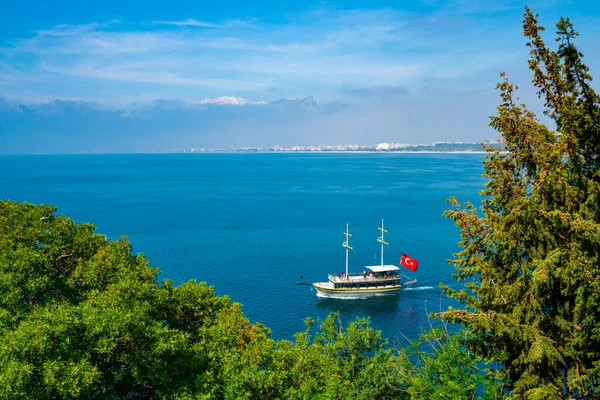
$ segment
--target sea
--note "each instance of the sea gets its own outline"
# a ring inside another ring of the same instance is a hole
[[[461,201],[481,202],[478,191],[484,186],[482,154],[340,153],[275,153],[271,154],[195,153],[191,154],[113,154],[0,156],[0,199],[56,205],[59,212],[79,222],[90,222],[111,239],[127,236],[136,252],[145,254],[150,263],[161,270],[159,279],[171,279],[177,284],[190,280],[203,281],[214,287],[217,293],[243,305],[243,312],[253,322],[259,322],[270,328],[273,338],[293,340],[295,332],[304,331],[305,319],[323,320],[330,312],[338,312],[344,326],[358,317],[369,317],[373,328],[380,330],[391,346],[402,347],[439,322],[430,316],[456,303],[446,298],[439,287],[440,282],[459,289],[460,285],[452,278],[453,268],[448,261],[458,249],[459,229],[441,213],[449,207],[445,200],[454,195]],[[296,284],[326,281],[328,274],[345,272],[344,232],[347,223],[351,233],[349,271],[362,273],[365,265],[381,264],[381,249],[377,240],[382,218],[387,229],[384,263],[399,265],[399,255],[405,252],[420,263],[416,273],[403,268],[402,273],[417,282],[396,295],[345,299],[319,298],[311,286]]]

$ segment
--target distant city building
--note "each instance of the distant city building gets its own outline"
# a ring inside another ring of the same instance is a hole
[[[483,150],[480,143],[454,142],[436,142],[428,144],[384,143],[373,145],[346,144],[342,145],[282,146],[278,145],[266,146],[238,147],[231,146],[220,148],[193,148],[181,150],[174,149],[164,150],[161,152],[263,152],[355,152],[359,151],[364,152],[375,152],[379,151],[390,152],[426,152],[449,153],[482,152]],[[488,144],[497,145],[497,144],[488,142]]]

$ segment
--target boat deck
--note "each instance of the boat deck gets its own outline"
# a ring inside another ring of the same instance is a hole
[[[340,275],[331,275],[331,273],[328,277],[330,282],[335,283],[380,283],[396,281],[402,278],[398,275],[392,275],[384,277],[374,276],[364,276],[361,274],[351,274],[347,276],[342,274]]]

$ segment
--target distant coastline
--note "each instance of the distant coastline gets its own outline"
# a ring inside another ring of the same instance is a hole
[[[428,144],[384,143],[379,143],[375,145],[326,145],[304,146],[280,146],[276,145],[270,146],[236,147],[235,146],[218,148],[204,148],[174,149],[154,151],[156,153],[404,153],[441,153],[460,154],[475,153],[473,154],[485,153],[481,143],[469,142],[436,142]]]
[[[228,151],[213,150],[207,151],[171,151],[167,150],[165,151],[135,152],[111,153],[78,153],[81,154],[396,154],[400,155],[409,154],[486,154],[486,150],[470,151],[390,151],[309,151]]]
[[[429,144],[380,143],[376,145],[327,145],[305,146],[276,146],[236,147],[232,146],[220,148],[148,149],[121,151],[91,150],[87,151],[58,153],[51,152],[15,153],[0,153],[0,155],[42,155],[75,154],[79,155],[92,154],[282,154],[286,153],[297,154],[485,154],[486,152],[480,143],[450,142],[437,142]],[[495,143],[486,143],[491,146],[499,146]]]

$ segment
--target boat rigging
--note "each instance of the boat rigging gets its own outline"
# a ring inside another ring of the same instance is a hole
[[[410,285],[416,282],[416,279],[403,281],[399,273],[400,267],[393,265],[388,265],[384,264],[384,247],[390,243],[385,241],[385,235],[388,231],[384,227],[384,221],[382,218],[381,225],[378,229],[382,235],[376,239],[381,245],[381,264],[377,265],[365,266],[363,273],[349,273],[349,250],[353,249],[349,243],[349,238],[352,236],[349,231],[349,224],[346,224],[345,239],[342,245],[345,249],[346,255],[346,265],[345,274],[328,274],[328,282],[318,282],[310,285],[317,290],[317,296],[324,297],[358,297],[373,296],[397,293],[402,287]],[[406,266],[403,261],[401,265]],[[417,263],[416,260],[410,259]],[[415,269],[409,268],[414,271]]]

